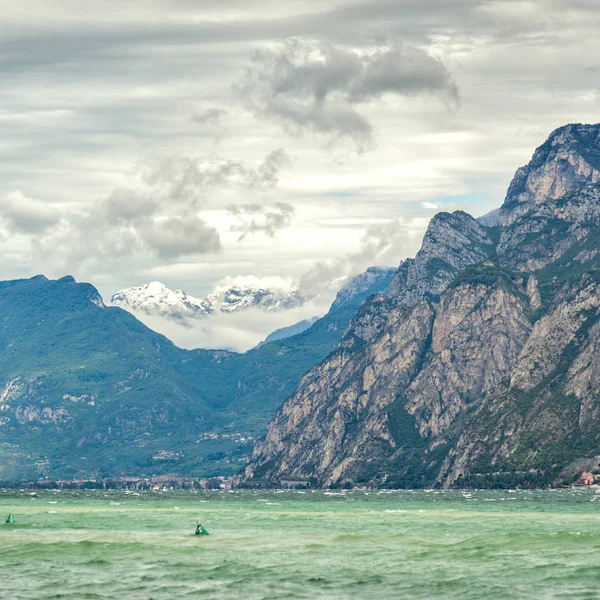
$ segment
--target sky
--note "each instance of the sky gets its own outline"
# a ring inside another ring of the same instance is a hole
[[[0,0],[0,82],[0,279],[69,274],[94,284],[106,299],[118,290],[156,280],[201,298],[225,281],[286,286],[321,295],[324,304],[255,325],[255,314],[237,318],[230,337],[251,329],[253,340],[312,311],[322,312],[342,279],[373,265],[395,265],[417,251],[427,223],[436,212],[462,209],[478,217],[501,204],[514,171],[526,162],[553,129],[569,122],[600,122],[600,9],[597,0],[288,0],[279,3],[263,0],[148,0],[83,3],[78,0],[29,0],[21,4]],[[188,332],[184,345],[217,345],[220,325],[201,335]]]

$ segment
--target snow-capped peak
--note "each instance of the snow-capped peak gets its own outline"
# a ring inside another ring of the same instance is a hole
[[[150,315],[158,315],[176,319],[193,318],[203,318],[217,311],[225,313],[234,313],[250,308],[259,308],[268,312],[295,308],[303,305],[308,300],[296,290],[288,291],[282,291],[247,285],[234,285],[225,289],[220,289],[202,299],[196,298],[187,294],[181,289],[173,291],[160,282],[154,281],[141,286],[121,290],[112,296],[111,303],[126,309],[143,312]]]
[[[296,289],[290,292],[280,292],[263,288],[259,288],[252,286],[242,286],[236,285],[223,292],[218,300],[220,311],[228,313],[235,312],[252,307],[257,307],[267,311],[295,308],[303,305],[306,300]]]
[[[182,290],[173,291],[160,282],[154,281],[147,284],[122,290],[112,296],[111,303],[120,307],[143,312],[148,314],[166,316],[172,318],[179,318],[191,317],[196,318],[206,316],[212,311],[211,306],[203,300],[189,296]]]

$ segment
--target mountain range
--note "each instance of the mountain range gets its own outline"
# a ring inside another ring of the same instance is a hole
[[[337,349],[309,371],[269,424],[266,436],[257,443],[245,473],[247,484],[276,484],[282,480],[308,481],[321,486],[351,486],[357,483],[391,487],[468,486],[482,487],[535,486],[569,483],[581,469],[600,470],[600,125],[570,125],[558,128],[534,154],[530,163],[517,171],[501,208],[479,221],[464,212],[440,213],[431,220],[418,255],[401,263],[386,293],[369,298],[353,319]]]
[[[182,290],[173,291],[160,282],[154,281],[147,284],[122,290],[114,294],[111,299],[111,304],[135,312],[141,312],[148,315],[166,317],[174,320],[197,319],[205,318],[216,312],[227,313],[236,313],[251,308],[257,308],[268,312],[285,310],[300,307],[311,298],[304,296],[297,290],[285,292],[248,285],[242,286],[238,285],[217,291],[199,299],[187,294]]]
[[[575,125],[557,128],[513,178],[501,208],[477,219],[462,211],[439,213],[431,220],[417,256],[402,261],[397,269],[371,268],[341,289],[325,317],[275,333],[259,346],[243,354],[220,350],[182,350],[117,306],[107,306],[93,286],[66,277],[52,282],[43,276],[0,283],[0,479],[71,478],[172,473],[202,476],[243,472],[246,485],[279,485],[285,479],[332,487],[365,484],[387,487],[528,487],[569,483],[580,470],[600,471],[600,125]],[[202,301],[151,283],[123,296],[129,308],[139,300],[139,310],[166,310],[171,317],[202,309]],[[256,295],[240,291],[241,299],[219,300],[212,310],[254,304]]]
[[[204,475],[236,473],[244,463],[255,438],[263,433],[270,417],[296,386],[304,373],[336,347],[351,319],[367,296],[387,288],[394,270],[372,269],[348,283],[341,300],[307,330],[288,338],[270,342],[243,354],[214,350],[183,350],[139,322],[132,314],[118,307],[106,305],[94,287],[68,277],[53,281],[43,276],[0,283],[0,480],[30,479],[39,477],[80,478],[125,474],[145,475],[173,473],[184,475]]]

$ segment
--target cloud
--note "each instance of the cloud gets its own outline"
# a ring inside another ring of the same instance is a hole
[[[219,252],[222,248],[218,231],[214,228],[207,225],[203,220],[196,216],[192,216],[187,218],[173,217],[162,220],[158,219],[147,221],[140,226],[139,233],[145,245],[163,259],[170,259],[185,255],[212,253]]]
[[[143,182],[152,188],[154,197],[161,203],[199,208],[206,203],[208,194],[220,189],[228,189],[266,191],[274,188],[277,184],[281,168],[289,162],[289,157],[282,148],[268,153],[260,164],[255,165],[246,161],[205,157],[198,158],[181,156],[160,157],[149,160],[139,168]]]
[[[27,197],[17,189],[0,199],[0,216],[6,223],[10,231],[32,234],[37,234],[57,224],[61,217],[61,212],[44,202]]]
[[[223,250],[219,230],[202,219],[202,210],[221,206],[221,195],[233,191],[237,194],[263,193],[276,187],[281,169],[290,160],[285,151],[279,149],[268,153],[258,165],[246,161],[204,157],[173,156],[153,158],[137,166],[131,187],[119,186],[100,201],[61,215],[56,214],[47,207],[15,195],[6,198],[0,209],[4,206],[5,218],[34,234],[32,245],[36,255],[51,263],[53,271],[59,268],[71,272],[110,272],[128,265],[137,266],[153,258],[166,262],[185,257],[219,253]],[[243,204],[230,210],[241,221],[233,229],[241,233],[240,239],[251,233],[263,232],[270,236],[290,222],[293,212],[291,205],[278,203],[268,209],[256,204]]]
[[[290,225],[295,212],[294,208],[290,204],[279,202],[273,206],[267,207],[256,204],[232,205],[228,205],[227,210],[229,215],[237,218],[239,222],[230,227],[232,231],[241,233],[240,240],[245,238],[248,234],[263,233],[273,238],[280,229]]]
[[[289,131],[295,134],[311,133],[327,136],[331,142],[341,138],[351,138],[359,149],[363,149],[371,143],[373,128],[367,117],[359,111],[359,106],[381,98],[385,93],[409,97],[424,94],[434,94],[451,103],[458,103],[458,89],[450,72],[441,60],[421,48],[406,44],[380,47],[368,52],[321,42],[291,39],[275,48],[257,51],[251,56],[253,65],[246,69],[244,80],[236,86],[237,92],[247,108],[258,117],[278,121]]]
[[[384,223],[375,224],[369,227],[361,238],[358,250],[331,261],[319,261],[299,278],[297,285],[298,290],[304,295],[319,294],[332,294],[345,284],[351,277],[364,271],[369,267],[379,265],[384,266],[398,264],[401,258],[415,253],[417,249],[422,236],[422,224],[419,220],[403,222],[397,218]]]
[[[220,124],[224,118],[228,115],[228,111],[220,108],[213,107],[204,110],[194,115],[193,115],[192,119],[199,124],[211,126],[216,126]]]
[[[442,62],[424,50],[405,44],[389,48],[378,49],[374,54],[363,60],[363,67],[356,76],[350,82],[347,89],[348,98],[349,102],[362,102],[377,98],[386,93],[392,93],[408,96],[413,96],[425,93],[437,94],[453,102],[458,102],[458,89],[450,72]]]
[[[152,0],[148,3],[83,3],[79,0],[36,1],[34,10],[22,3],[5,3],[1,16],[0,64],[4,85],[1,97],[0,198],[13,189],[56,210],[32,234],[32,220],[0,218],[3,280],[44,271],[57,276],[73,269],[108,293],[155,278],[151,270],[166,273],[170,284],[203,295],[223,276],[244,273],[298,277],[316,260],[328,265],[338,255],[348,256],[359,243],[358,229],[377,219],[429,218],[433,209],[421,205],[422,200],[447,207],[444,195],[458,198],[451,206],[482,214],[500,204],[515,169],[528,161],[534,148],[555,128],[567,122],[597,122],[599,105],[597,66],[600,19],[597,0],[351,0],[304,0],[207,3],[184,0]],[[142,221],[131,220],[141,210],[153,221],[196,216],[220,231],[224,252],[161,258],[141,235]],[[233,219],[222,214],[228,204],[273,204],[277,199],[297,208],[292,225],[272,238],[261,233],[236,242],[239,233],[228,231]],[[179,164],[182,183],[157,186],[123,176],[123,166],[139,161],[147,167],[149,155],[188,157],[192,165]],[[295,156],[276,199],[266,179],[263,187],[233,168],[221,183],[226,168],[241,163],[255,173],[271,149],[282,147]],[[369,149],[377,144],[357,165],[323,160],[322,143],[337,143],[335,153]],[[452,83],[440,91],[440,63],[460,86],[461,111],[445,111],[443,103],[454,103]],[[433,84],[417,94],[409,65],[417,63]],[[281,74],[307,82],[274,92],[274,76]],[[116,189],[131,197],[99,211],[99,205]],[[43,245],[53,253],[31,252],[30,238],[53,241]],[[248,98],[231,94],[232,81],[243,94],[246,83],[252,93]],[[420,56],[411,63],[410,47],[424,51],[434,62]],[[288,50],[282,40],[297,38],[300,50]],[[351,217],[356,224],[322,225]],[[248,58],[259,47],[264,55],[253,62]],[[393,48],[406,50],[398,63]],[[392,90],[394,82],[402,82],[402,93]],[[284,129],[302,135],[290,140]],[[245,65],[252,71],[248,79],[242,75]],[[241,98],[253,111],[240,109]],[[459,199],[477,193],[477,201]],[[392,265],[401,257],[389,252]],[[276,72],[275,57],[284,54]],[[327,76],[319,80],[319,65]]]
[[[132,189],[120,187],[113,190],[105,200],[101,202],[98,208],[98,216],[101,222],[105,222],[110,225],[129,224],[141,219],[150,217],[158,211],[159,207],[159,201],[155,198],[141,193]]]
[[[250,308],[238,313],[216,313],[205,319],[177,322],[167,318],[148,315],[142,312],[130,311],[143,323],[166,336],[178,346],[191,349],[198,348],[222,348],[240,352],[244,352],[255,346],[276,329],[289,326],[325,313],[329,307],[328,303],[323,303],[317,299],[300,307],[283,311],[266,312],[258,308]]]
[[[248,175],[248,184],[251,189],[266,190],[274,188],[278,182],[280,170],[291,162],[289,155],[282,148],[269,152],[253,174],[251,171]]]
[[[189,204],[173,212],[162,196],[163,190],[160,186],[134,189],[121,187],[114,189],[108,196],[84,211],[80,210],[64,215],[60,222],[32,240],[33,247],[38,255],[49,257],[52,261],[69,270],[87,265],[101,271],[114,269],[115,265],[147,255],[152,255],[161,259],[170,259],[185,255],[218,252],[222,249],[218,232],[215,228],[208,225],[193,212],[194,197],[188,198]]]
[[[434,210],[438,210],[440,209],[440,205],[434,202],[426,201],[421,202],[421,204],[423,208]]]

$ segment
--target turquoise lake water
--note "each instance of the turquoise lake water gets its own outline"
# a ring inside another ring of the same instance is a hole
[[[123,492],[37,492],[0,490],[0,515],[2,523],[11,510],[17,521],[16,525],[0,525],[0,597],[9,600],[32,599],[170,599],[191,598],[220,599],[258,599],[523,598],[600,598],[600,495],[592,491],[509,491],[293,492],[141,492],[139,496]],[[212,535],[205,537],[193,536],[196,521],[200,519]]]

